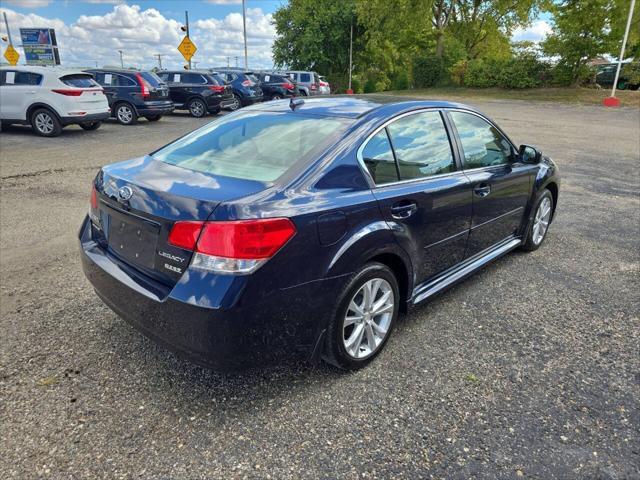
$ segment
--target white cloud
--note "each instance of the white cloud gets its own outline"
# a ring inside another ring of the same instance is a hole
[[[6,8],[0,10],[6,11],[14,40],[18,43],[20,27],[55,27],[62,65],[71,66],[119,65],[119,50],[123,50],[125,65],[150,68],[156,65],[155,54],[163,54],[162,63],[165,68],[180,68],[185,63],[177,48],[184,34],[180,29],[183,21],[166,17],[154,8],[143,9],[137,5],[118,4],[111,11],[103,15],[82,15],[75,22],[68,24],[59,19],[47,18],[34,14],[22,14]],[[198,48],[193,60],[201,67],[209,67],[227,65],[227,56],[233,66],[237,55],[239,65],[243,64],[244,52],[242,30],[242,14],[233,12],[222,18],[210,18],[192,21],[191,28],[191,38]],[[265,14],[260,8],[248,8],[247,13],[248,51],[250,68],[266,68],[272,66],[271,47],[275,34],[271,14]],[[0,32],[4,32],[4,22],[0,22]],[[22,63],[24,55],[18,47]]]
[[[548,34],[552,33],[553,30],[550,24],[544,20],[535,20],[529,27],[525,28],[519,27],[515,29],[512,35],[512,41],[528,41],[539,42],[543,40]]]
[[[4,2],[10,5],[15,6],[26,8],[39,8],[48,6],[51,2],[51,0],[4,0]]]

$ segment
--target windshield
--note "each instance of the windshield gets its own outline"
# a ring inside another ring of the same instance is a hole
[[[273,182],[296,164],[305,161],[321,152],[337,139],[347,124],[347,120],[335,118],[306,116],[289,112],[242,112],[226,116],[203,127],[152,154],[153,158],[171,164],[201,172],[263,182]]]

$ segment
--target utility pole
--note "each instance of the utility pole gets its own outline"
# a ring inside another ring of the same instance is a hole
[[[246,23],[246,10],[245,6],[246,0],[242,0],[243,16],[243,26],[244,48],[244,64],[245,70],[248,70],[248,65],[247,44]]]
[[[11,33],[10,31],[8,22],[6,12],[3,12],[4,20],[7,32],[9,43],[12,47],[13,46],[12,42]]]
[[[235,66],[237,69],[238,65],[238,58],[240,57],[236,56],[235,57]]]
[[[349,75],[348,88],[347,93],[349,94],[353,94],[352,85],[352,56],[353,34],[353,22],[351,19],[350,34],[350,38],[349,59]]]
[[[188,38],[190,38],[189,29],[188,11],[185,10],[185,18],[186,34]],[[191,69],[192,63],[190,59],[189,62],[189,69]]]
[[[122,50],[118,50],[118,51],[120,55],[121,68],[124,68],[123,59],[123,52]]]
[[[155,54],[155,55],[157,58],[158,59],[159,69],[162,70],[162,65],[161,56],[162,58],[163,54]]]
[[[231,67],[230,66],[230,57],[228,56],[226,57],[227,61],[227,68]]]

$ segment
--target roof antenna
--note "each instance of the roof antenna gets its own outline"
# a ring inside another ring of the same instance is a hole
[[[304,104],[304,100],[300,98],[294,98],[292,97],[290,101],[289,106],[293,112],[294,110],[295,112],[295,108]]]

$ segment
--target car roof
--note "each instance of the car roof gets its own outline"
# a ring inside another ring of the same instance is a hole
[[[104,67],[100,68],[89,68],[84,71],[108,72],[112,72],[124,74],[148,73],[154,73],[150,70],[142,70],[122,68],[115,68]]]
[[[183,74],[190,73],[200,74],[211,75],[212,73],[216,73],[209,70],[196,70],[192,69],[186,70],[182,69],[184,70],[160,70],[154,73],[157,73],[155,74],[162,73],[179,73]]]
[[[2,70],[9,70],[22,71],[36,73],[45,75],[48,74],[61,76],[65,75],[76,74],[88,74],[81,69],[71,69],[59,67],[34,66],[22,65],[10,66],[12,65],[2,65],[0,68]]]
[[[475,111],[472,107],[459,103],[435,100],[419,100],[404,96],[382,95],[349,95],[331,96],[327,95],[320,98],[304,98],[303,103],[295,108],[294,112],[311,115],[351,118],[359,118],[378,110],[385,109],[390,115],[404,110],[408,110],[420,108],[460,108]],[[284,100],[261,103],[244,109],[268,111],[291,111],[290,102]]]

